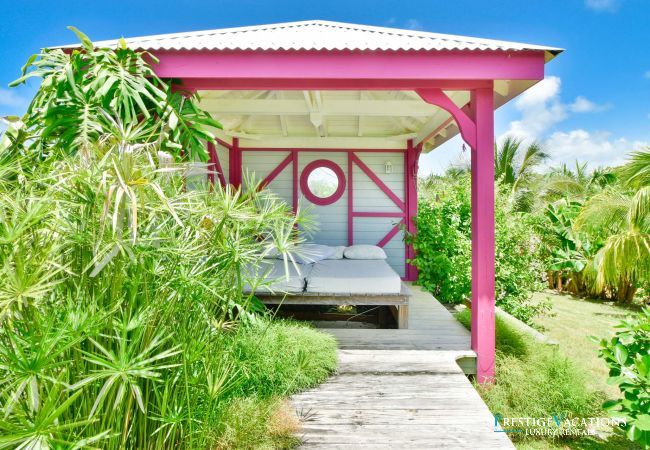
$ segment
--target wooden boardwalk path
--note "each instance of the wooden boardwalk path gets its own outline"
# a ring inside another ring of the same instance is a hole
[[[410,324],[407,330],[349,329],[323,329],[335,335],[339,343],[339,367],[336,375],[318,387],[294,396],[292,400],[302,424],[301,434],[304,448],[342,449],[365,448],[469,449],[514,448],[505,434],[494,432],[494,418],[456,362],[457,358],[475,356],[470,347],[470,335],[433,297],[416,287],[412,287],[414,295],[410,307]]]

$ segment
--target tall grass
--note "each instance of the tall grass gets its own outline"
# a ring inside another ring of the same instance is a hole
[[[211,135],[203,126],[219,124],[155,77],[142,56],[122,46],[116,50],[97,49],[80,33],[85,50],[69,54],[53,50],[29,61],[37,68],[24,76],[41,76],[44,81],[24,119],[12,118],[0,145],[0,448],[42,449],[53,448],[209,448],[240,445],[222,434],[239,427],[244,404],[258,405],[262,411],[249,419],[260,422],[269,420],[277,398],[321,380],[335,367],[334,341],[314,331],[288,323],[272,324],[253,294],[242,294],[242,285],[256,286],[260,280],[247,279],[247,266],[258,264],[264,253],[274,248],[287,254],[299,240],[296,230],[308,223],[302,214],[295,215],[289,206],[251,181],[241,190],[216,186],[209,190],[189,190],[186,181],[194,155],[200,158]],[[161,164],[162,150],[174,150],[178,163]],[[252,432],[265,434],[268,441],[268,428],[250,422]]]
[[[242,294],[241,285],[258,281],[243,279],[244,266],[257,263],[265,246],[274,246],[281,235],[288,240],[280,245],[289,248],[296,219],[286,205],[268,193],[249,188],[249,194],[218,188],[211,192],[185,191],[182,177],[161,174],[145,149],[120,156],[109,151],[89,166],[72,157],[45,164],[21,181],[15,175],[24,171],[22,158],[16,158],[2,168],[6,178],[15,177],[15,183],[4,183],[0,198],[0,263],[1,271],[0,390],[3,418],[0,422],[0,447],[53,448],[60,445],[112,448],[173,448],[181,445],[193,448],[208,446],[231,397],[284,395],[323,379],[335,366],[333,341],[303,327],[272,325],[258,314],[254,296]],[[130,189],[128,203],[109,199],[122,183]]]
[[[605,417],[600,406],[603,395],[588,388],[586,381],[587,374],[581,370],[555,347],[537,343],[527,336],[516,330],[496,317],[496,377],[497,381],[494,385],[476,386],[483,399],[493,413],[512,418],[546,418],[554,415],[572,418]],[[550,448],[550,441],[563,439],[551,436],[532,437],[523,433],[511,433],[510,437],[517,442],[524,440],[546,439]],[[468,309],[456,315],[458,320],[469,329],[471,325],[471,315]],[[517,428],[525,429],[527,427],[518,425]]]

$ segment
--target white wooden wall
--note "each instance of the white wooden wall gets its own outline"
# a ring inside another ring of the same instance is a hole
[[[404,159],[404,154],[400,152],[390,153],[369,153],[357,152],[357,157],[367,165],[401,200],[405,202]],[[378,186],[355,164],[353,174],[353,187],[354,199],[353,204],[355,212],[401,212],[398,206],[380,190]],[[354,221],[354,238],[356,244],[376,244],[402,219],[398,218],[362,218],[356,217]],[[405,276],[405,248],[402,230],[384,246],[389,262],[400,276]],[[385,162],[389,160],[392,164],[392,174],[385,174]]]
[[[346,177],[346,190],[342,197],[332,204],[324,206],[314,205],[303,196],[298,183],[299,208],[309,208],[319,228],[306,237],[309,241],[327,245],[348,245],[348,239],[348,157],[347,153],[329,152],[298,151],[298,178],[305,166],[314,160],[325,159],[332,161],[341,167]],[[388,153],[357,152],[356,155],[401,199],[405,202],[404,179],[404,153],[397,151]],[[401,212],[398,206],[394,204],[360,168],[354,165],[353,178],[354,211],[359,212]],[[242,155],[242,173],[254,174],[256,180],[260,181],[273,171],[290,153],[289,151],[244,151]],[[364,218],[354,218],[354,244],[376,244],[402,219],[398,218]],[[388,257],[388,262],[400,276],[405,276],[405,246],[403,240],[403,232],[399,231],[384,247]],[[289,163],[267,187],[288,203],[292,204],[293,194],[293,166]],[[227,150],[218,154],[227,179]],[[392,173],[385,174],[385,161],[392,162]]]

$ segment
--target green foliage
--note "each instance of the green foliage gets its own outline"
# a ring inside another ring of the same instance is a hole
[[[124,142],[150,142],[180,158],[207,160],[205,140],[214,142],[214,136],[207,127],[221,128],[220,124],[195,105],[196,95],[189,98],[158,78],[146,59],[156,60],[151,54],[129,50],[123,40],[116,49],[96,48],[84,34],[70,26],[81,40],[83,47],[66,53],[60,49],[45,49],[29,58],[22,70],[22,76],[10,85],[15,86],[35,77],[42,79],[41,85],[22,120],[13,120],[6,141],[20,141],[28,145],[35,155],[46,157],[53,152],[72,154],[80,153],[82,157],[90,155],[102,139],[109,135]]]
[[[599,354],[605,361],[609,368],[609,376],[608,383],[617,385],[622,394],[622,398],[607,401],[603,406],[609,411],[612,416],[623,418],[627,422],[622,426],[626,431],[629,439],[638,443],[646,448],[650,446],[650,308],[645,308],[636,319],[622,322],[617,328],[619,329],[612,339],[602,339]]]
[[[522,140],[508,135],[499,145],[495,145],[495,179],[511,187],[514,192],[525,187],[532,177],[534,169],[550,157],[540,143],[534,142],[525,148],[522,147]]]
[[[419,283],[443,302],[460,303],[471,298],[471,208],[470,179],[466,174],[456,179],[440,179],[427,189],[423,189],[416,220],[417,236],[408,238],[416,250],[415,264],[419,271]],[[522,320],[529,321],[543,307],[528,303],[531,294],[538,286],[541,275],[541,265],[538,259],[532,217],[513,211],[509,199],[509,189],[501,186],[497,193],[495,213],[496,275],[496,300],[498,305]]]
[[[241,287],[260,283],[243,268],[258,264],[264,252],[276,248],[286,255],[297,243],[296,225],[308,225],[301,213],[294,217],[289,206],[252,182],[243,190],[216,187],[209,192],[187,189],[184,177],[190,167],[176,151],[178,162],[164,166],[161,150],[182,146],[185,157],[201,157],[192,147],[193,138],[208,137],[207,121],[195,120],[196,105],[178,108],[161,104],[154,88],[167,93],[169,87],[152,77],[143,56],[127,49],[94,50],[83,35],[84,50],[67,55],[53,50],[29,61],[38,67],[27,75],[45,78],[26,117],[13,123],[0,147],[0,422],[0,448],[210,448],[219,445],[225,433],[242,421],[235,404],[251,403],[261,408],[250,427],[262,443],[271,431],[261,424],[269,419],[271,397],[286,395],[323,379],[335,365],[335,342],[313,330],[287,323],[272,323],[259,312],[259,302]],[[173,94],[165,94],[163,102],[173,104]]]
[[[471,201],[467,183],[447,183],[439,182],[436,197],[421,196],[418,206],[418,216],[414,219],[417,229],[417,237],[408,239],[417,253],[414,263],[418,268],[419,274],[418,283],[436,296],[439,300],[450,303],[459,303],[470,298],[471,286],[471,241],[470,237],[471,221]]]
[[[573,418],[595,417],[599,416],[599,407],[600,395],[589,390],[586,386],[585,380],[586,374],[581,371],[567,358],[562,355],[557,348],[535,342],[529,337],[515,330],[497,316],[496,321],[496,385],[476,386],[491,411],[507,417],[549,417],[555,414]],[[466,310],[456,316],[465,327],[470,328],[471,320],[470,313]],[[516,440],[531,439],[536,438],[515,432],[511,437]]]

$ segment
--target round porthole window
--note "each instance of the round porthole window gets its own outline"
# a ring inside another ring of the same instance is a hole
[[[303,170],[300,179],[300,187],[302,192],[306,199],[315,204],[320,205],[328,205],[337,201],[343,194],[345,190],[345,177],[341,168],[335,163],[329,160],[317,160],[308,164]]]

